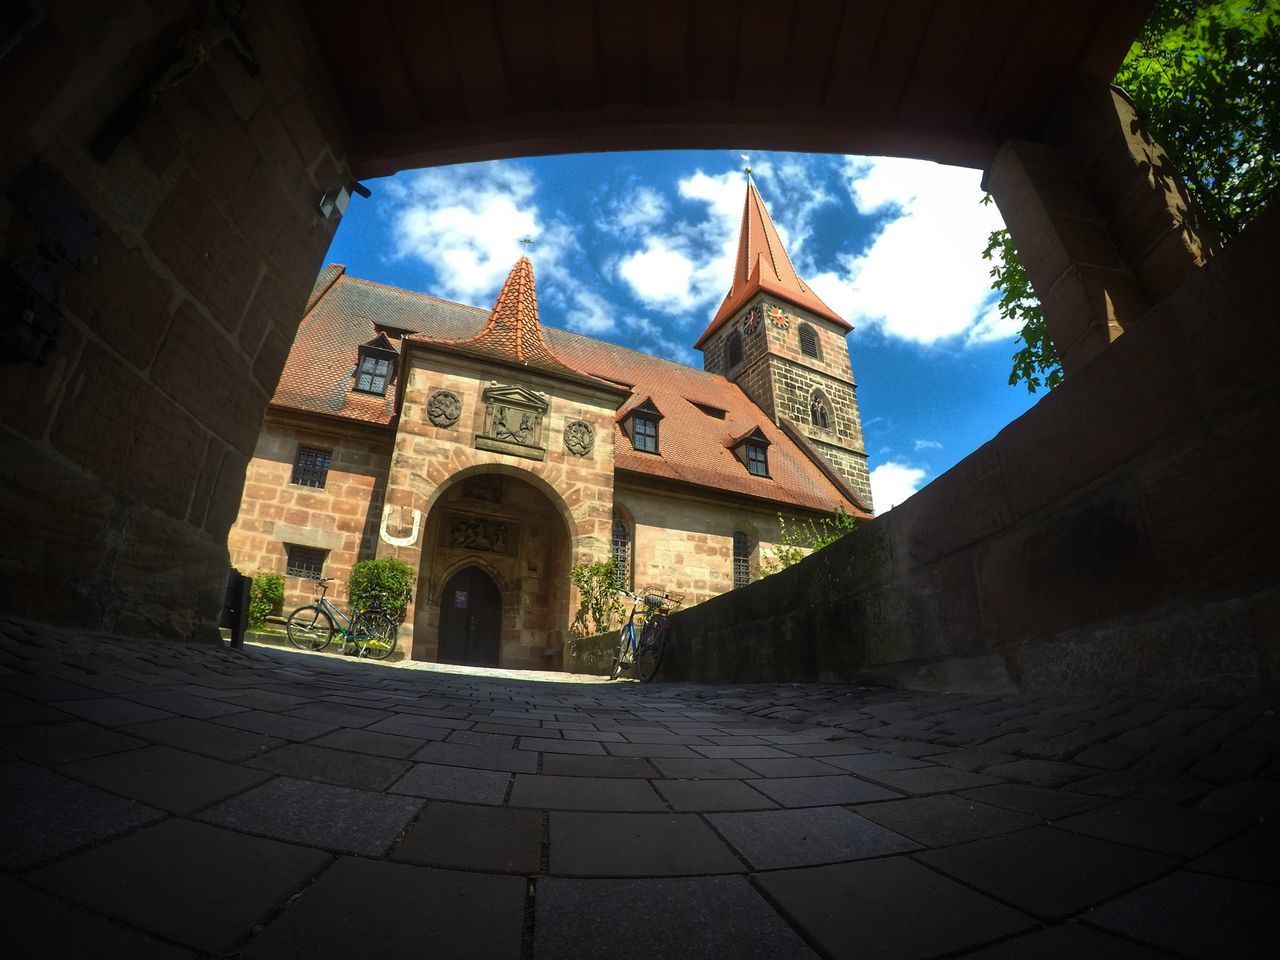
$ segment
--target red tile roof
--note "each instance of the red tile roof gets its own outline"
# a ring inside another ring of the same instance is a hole
[[[830,320],[847,332],[854,328],[821,300],[798,275],[790,261],[754,182],[748,179],[732,286],[712,320],[694,345],[700,349],[706,340],[753,297],[761,292],[800,307],[816,315]]]
[[[504,344],[504,338],[519,335],[526,357],[554,360],[579,378],[625,385],[632,394],[619,410],[615,432],[615,469],[692,484],[711,491],[736,493],[776,504],[826,512],[838,505],[858,516],[866,513],[783,429],[772,423],[738,386],[722,376],[571,332],[538,324],[536,342],[528,339],[531,331],[518,328],[529,316],[518,276],[515,304],[501,296],[492,312],[348,276],[338,267],[335,276],[328,267],[319,282],[328,283],[304,318],[272,403],[276,406],[389,425],[394,412],[392,400],[353,392],[351,386],[359,345],[373,337],[375,327],[404,331],[409,341]],[[662,413],[658,455],[635,451],[623,428],[630,411],[647,399]],[[752,476],[730,449],[731,441],[758,428],[769,441],[769,478]],[[504,310],[506,331],[498,331],[493,315]],[[723,418],[699,407],[723,411]]]

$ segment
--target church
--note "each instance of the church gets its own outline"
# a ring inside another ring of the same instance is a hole
[[[694,346],[704,354],[702,370],[541,323],[531,260],[517,261],[490,311],[349,276],[342,265],[328,265],[317,279],[263,425],[228,544],[233,565],[243,572],[275,571],[286,574],[286,611],[311,600],[315,576],[336,578],[331,596],[343,604],[351,567],[367,557],[397,557],[417,571],[416,590],[400,633],[401,652],[413,659],[515,668],[558,669],[577,602],[569,572],[576,563],[611,559],[631,589],[666,588],[695,604],[754,580],[780,536],[779,519],[820,519],[840,508],[859,518],[873,512],[867,461],[846,336],[853,328],[822,301],[796,273],[755,184],[748,179],[735,265],[726,296]]]

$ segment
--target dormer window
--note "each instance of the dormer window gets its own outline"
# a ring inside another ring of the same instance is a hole
[[[767,452],[770,442],[761,429],[757,427],[727,444],[737,458],[746,468],[751,475],[766,478],[770,477]]]
[[[392,381],[397,352],[384,332],[380,333],[376,338],[360,346],[358,363],[355,374],[354,391],[385,396],[388,384]]]
[[[659,454],[658,424],[664,418],[650,397],[635,407],[628,416],[630,423],[630,433],[634,450],[655,454]]]
[[[632,415],[632,437],[634,449],[645,452],[656,453],[658,449],[658,420],[637,413]]]

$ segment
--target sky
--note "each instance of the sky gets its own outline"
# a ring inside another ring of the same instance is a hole
[[[347,266],[348,274],[476,306],[490,307],[515,261],[526,252],[534,264],[541,321],[702,368],[701,355],[691,347],[729,290],[743,207],[747,164],[798,272],[829,306],[855,326],[849,341],[877,512],[882,514],[967,455],[1031,406],[1039,396],[1007,383],[1017,330],[998,316],[982,251],[990,231],[1003,225],[994,205],[981,205],[980,171],[913,160],[743,151],[672,151],[556,156],[418,170],[367,181],[372,198],[352,198],[327,259]]]

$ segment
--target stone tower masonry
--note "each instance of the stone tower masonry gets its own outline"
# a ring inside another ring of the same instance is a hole
[[[830,466],[863,506],[872,510],[872,499],[863,434],[846,338],[853,327],[826,305],[795,272],[755,184],[748,180],[733,281],[728,294],[695,346],[703,352],[705,369],[733,380],[777,424],[806,439],[808,447]]]

